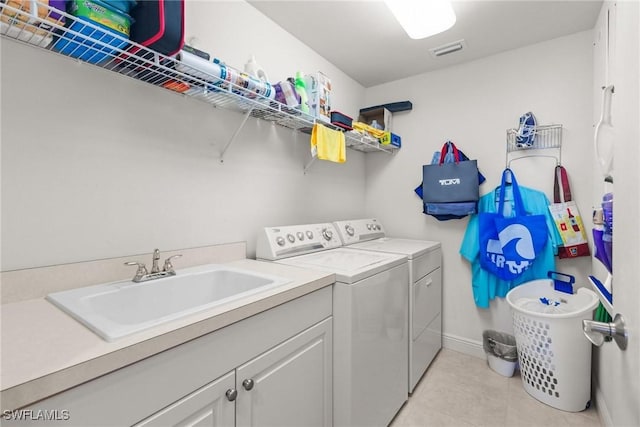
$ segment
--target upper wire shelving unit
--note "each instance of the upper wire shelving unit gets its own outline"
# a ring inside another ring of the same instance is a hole
[[[184,63],[175,57],[166,56],[114,33],[108,33],[98,26],[45,4],[27,1],[7,3],[3,1],[0,5],[0,35],[4,38],[12,39],[22,43],[126,76],[177,93],[176,88],[188,88],[180,94],[217,107],[234,111],[244,115],[239,126],[220,153],[221,162],[226,151],[236,138],[249,116],[261,119],[295,131],[308,132],[317,121],[314,117],[242,87]],[[391,154],[397,151],[396,147],[380,144],[378,140],[370,136],[351,131],[345,133],[347,148],[363,152],[385,152]],[[67,41],[72,47],[61,52],[55,48],[56,41]],[[40,14],[31,13],[31,6],[35,3]],[[333,125],[319,121],[326,126],[339,130]]]
[[[509,168],[512,162],[523,158],[536,157],[548,157],[556,160],[556,165],[561,165],[562,132],[563,128],[562,124],[554,124],[550,125],[541,125],[536,127],[534,142],[529,146],[521,146],[517,144],[518,129],[507,129],[506,134],[506,167]],[[539,150],[554,150],[549,155]]]

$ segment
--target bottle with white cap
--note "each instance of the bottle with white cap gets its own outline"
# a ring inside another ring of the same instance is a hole
[[[249,75],[257,78],[263,81],[268,82],[269,80],[265,72],[257,63],[254,55],[251,55],[250,59],[244,66],[244,72]]]

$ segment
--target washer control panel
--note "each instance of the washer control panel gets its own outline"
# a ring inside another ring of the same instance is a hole
[[[317,224],[272,227],[267,227],[263,229],[258,237],[256,248],[256,259],[275,260],[338,247],[342,246],[340,238],[334,224],[328,223],[321,223]]]
[[[385,237],[385,232],[383,226],[377,219],[373,218],[374,219],[363,219],[339,221],[333,223],[340,236],[341,241],[345,246],[364,241]]]

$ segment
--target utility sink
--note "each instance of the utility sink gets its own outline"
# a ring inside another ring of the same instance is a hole
[[[191,268],[176,270],[177,275],[138,283],[128,280],[85,287],[49,294],[46,299],[86,326],[107,341],[112,341],[198,312],[216,307],[262,292],[270,290],[289,283],[289,279],[217,264],[210,264]]]

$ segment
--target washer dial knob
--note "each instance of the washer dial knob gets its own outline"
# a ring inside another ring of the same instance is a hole
[[[307,232],[306,230],[306,235],[308,239],[312,239],[314,236],[313,232],[309,230]]]
[[[284,246],[285,244],[285,240],[282,236],[278,236],[276,239],[276,243],[280,246]]]
[[[332,231],[328,229],[323,229],[322,234],[325,240],[329,241],[332,239],[333,235]]]
[[[290,243],[294,243],[295,241],[295,236],[293,234],[289,233],[288,235],[287,233],[287,239]]]
[[[353,237],[354,235],[354,228],[350,225],[346,225],[345,228],[345,230],[348,235]]]
[[[298,240],[302,241],[303,239],[304,241],[304,233],[300,231],[296,233]]]

